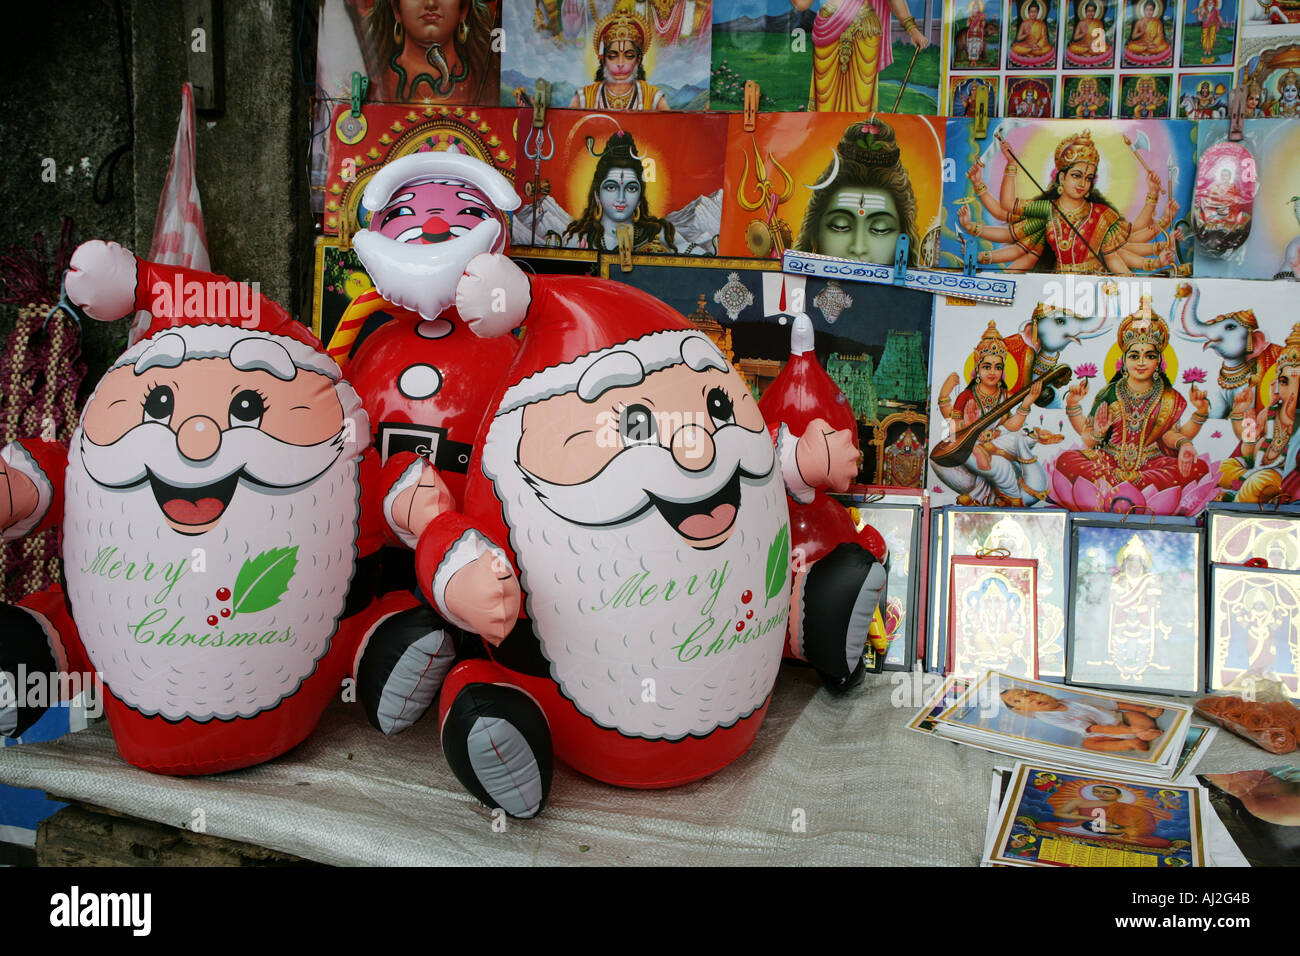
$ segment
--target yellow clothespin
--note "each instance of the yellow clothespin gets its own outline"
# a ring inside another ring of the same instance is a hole
[[[536,83],[533,101],[533,113],[532,129],[543,129],[546,124],[546,114],[552,91],[552,85],[546,80],[539,78]]]
[[[974,111],[974,138],[981,141],[987,137],[988,127],[988,87],[981,83],[973,89]]]
[[[634,242],[634,230],[631,223],[622,223],[617,226],[617,239],[620,270],[625,273],[632,271],[632,257]]]
[[[759,110],[760,88],[757,82],[750,80],[745,82],[744,95],[744,116],[743,127],[745,132],[754,132],[756,123],[756,116]]]

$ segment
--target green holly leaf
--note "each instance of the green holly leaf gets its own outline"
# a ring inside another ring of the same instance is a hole
[[[785,590],[788,580],[787,574],[789,563],[790,537],[789,537],[788,523],[783,525],[769,548],[766,565],[766,595],[765,604]]]
[[[241,613],[251,613],[268,609],[277,604],[286,590],[296,568],[298,547],[271,549],[245,561],[237,576],[232,599],[232,618]]]

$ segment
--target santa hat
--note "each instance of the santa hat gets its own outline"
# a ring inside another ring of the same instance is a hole
[[[576,391],[584,401],[593,402],[608,388],[633,386],[652,373],[683,362],[698,371],[707,368],[729,369],[727,360],[711,340],[665,303],[642,291],[607,280],[584,277],[545,276],[533,280],[523,343],[511,369],[508,386],[499,409],[500,414],[558,395]]]
[[[857,436],[856,418],[846,397],[819,362],[814,351],[813,323],[806,313],[799,313],[793,321],[791,333],[791,355],[775,380],[768,386],[759,402],[759,408],[767,422],[782,422],[796,435],[802,435],[814,418],[822,418],[837,430],[847,429]]]
[[[520,200],[509,180],[487,163],[459,152],[427,151],[410,154],[390,161],[370,179],[362,196],[361,205],[369,214],[382,209],[400,189],[421,182],[438,182],[453,181],[465,183],[479,189],[500,211],[511,212],[519,206]]]

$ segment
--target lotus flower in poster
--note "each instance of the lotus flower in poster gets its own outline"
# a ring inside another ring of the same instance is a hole
[[[1046,466],[1050,481],[1050,499],[1071,511],[1125,513],[1152,515],[1198,515],[1215,497],[1218,491],[1219,463],[1212,463],[1207,454],[1198,458],[1208,469],[1202,477],[1185,485],[1159,489],[1152,485],[1140,488],[1127,480],[1114,486],[1103,480],[1096,483],[1081,475],[1072,480],[1055,467],[1055,461],[1047,461]]]

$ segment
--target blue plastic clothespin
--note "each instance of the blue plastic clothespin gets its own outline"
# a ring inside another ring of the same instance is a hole
[[[909,239],[906,233],[901,233],[898,238],[896,246],[894,266],[893,284],[897,286],[904,286],[906,282],[906,275],[909,253]]]
[[[361,116],[361,105],[367,92],[369,84],[369,77],[354,70],[351,79],[351,103],[350,112],[353,117]]]
[[[68,297],[65,289],[61,283],[60,296],[57,302],[46,314],[43,320],[41,328],[45,330],[51,317],[61,309],[72,318],[77,329],[79,348],[83,337],[83,324],[85,316],[81,309],[72,303]]]
[[[977,264],[977,244],[973,241],[967,241],[963,243],[963,274],[967,276],[974,276]]]

